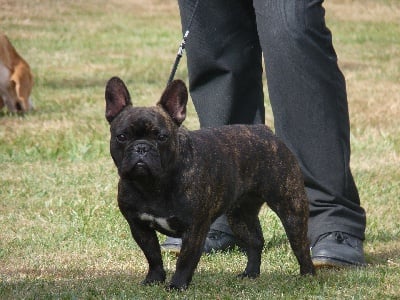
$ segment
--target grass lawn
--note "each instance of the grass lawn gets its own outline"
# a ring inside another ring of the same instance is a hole
[[[299,276],[297,264],[278,220],[268,208],[262,210],[261,219],[266,241],[260,278],[253,280],[241,280],[235,277],[244,268],[245,259],[240,251],[203,256],[189,289],[183,293],[165,291],[163,286],[141,286],[140,282],[146,274],[147,264],[142,253],[132,239],[127,224],[118,210],[116,202],[117,173],[108,151],[109,128],[104,116],[104,90],[106,81],[115,74],[125,80],[136,104],[149,105],[157,101],[167,81],[182,35],[176,0],[78,0],[72,1],[36,0],[0,1],[0,29],[5,32],[19,52],[30,64],[35,77],[33,96],[36,110],[23,117],[0,112],[0,299],[332,299],[400,299],[400,17],[400,2],[396,0],[332,0],[326,2],[328,27],[333,31],[334,42],[342,70],[347,80],[352,133],[352,169],[368,219],[365,248],[368,267],[343,270],[322,270],[313,278]],[[196,112],[190,103],[186,126],[192,129],[198,128]],[[163,255],[169,279],[174,269],[176,258],[168,253]],[[187,81],[186,62],[183,58],[176,77]],[[267,120],[271,126],[273,118],[266,98]]]

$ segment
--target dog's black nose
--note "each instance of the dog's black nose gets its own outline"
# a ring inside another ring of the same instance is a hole
[[[145,155],[150,150],[150,146],[146,144],[138,144],[134,146],[134,151],[137,153],[141,155]]]

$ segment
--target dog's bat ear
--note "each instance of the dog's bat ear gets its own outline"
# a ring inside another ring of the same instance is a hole
[[[120,78],[116,77],[112,77],[107,83],[106,87],[105,92],[106,107],[105,116],[110,124],[114,118],[121,112],[124,107],[131,105],[131,101],[129,92],[124,83]]]
[[[185,83],[181,80],[173,80],[167,87],[163,93],[158,103],[171,117],[179,127],[186,118],[186,107],[188,99],[188,92]]]

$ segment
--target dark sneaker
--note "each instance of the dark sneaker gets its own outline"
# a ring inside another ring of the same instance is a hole
[[[320,236],[317,241],[311,249],[311,256],[313,263],[316,268],[322,268],[326,267],[337,268],[349,266],[362,266],[366,265],[363,250],[363,241],[351,235],[341,232],[332,232]]]
[[[223,251],[231,249],[236,245],[235,239],[233,235],[220,231],[211,229],[208,234],[205,242],[204,249],[204,253],[211,253],[217,251]]]
[[[162,251],[169,252],[177,254],[179,254],[181,249],[182,244],[182,240],[183,239],[170,237],[168,236],[166,240],[160,246]]]

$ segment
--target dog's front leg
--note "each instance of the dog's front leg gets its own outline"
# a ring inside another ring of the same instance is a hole
[[[155,230],[152,229],[140,223],[127,219],[131,230],[132,236],[143,252],[147,260],[149,265],[149,269],[145,279],[142,283],[147,284],[161,283],[165,281],[166,275],[163,265],[160,247],[158,239]]]
[[[182,247],[176,265],[176,269],[168,288],[173,289],[183,290],[187,288],[190,283],[192,279],[193,274],[197,266],[203,251],[205,241],[209,228],[210,224],[206,222],[201,223],[203,224],[197,224],[193,225],[190,229],[185,232],[182,238]]]

